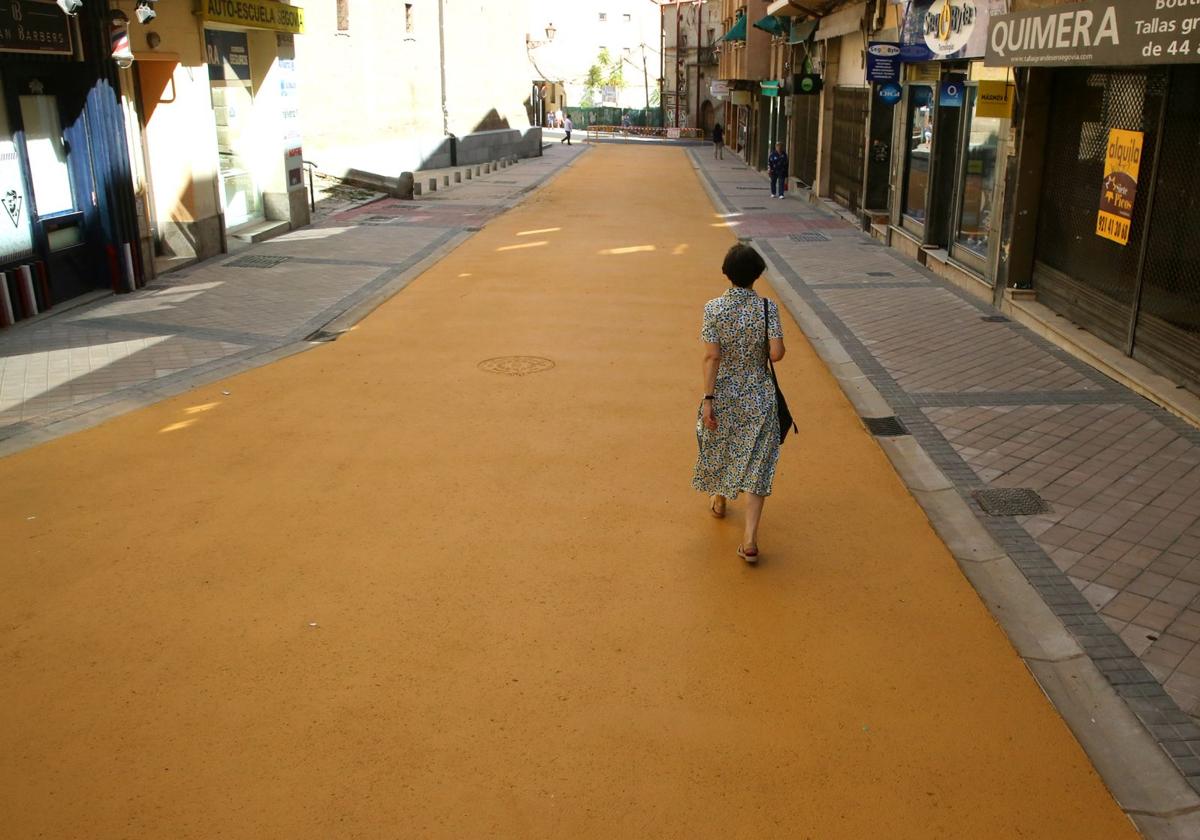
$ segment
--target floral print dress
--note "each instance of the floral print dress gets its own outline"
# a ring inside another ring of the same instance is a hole
[[[765,496],[770,495],[779,452],[780,432],[775,403],[775,389],[767,368],[764,327],[768,337],[782,339],[783,335],[777,304],[768,300],[769,317],[765,326],[763,300],[751,289],[732,287],[722,296],[708,302],[705,307],[701,337],[703,341],[719,344],[721,356],[714,392],[714,413],[719,425],[715,432],[703,427],[701,404],[696,426],[699,450],[692,483],[694,488],[705,493],[734,498],[743,491]]]

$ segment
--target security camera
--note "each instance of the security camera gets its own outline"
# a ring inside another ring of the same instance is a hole
[[[61,8],[64,13],[69,16],[76,16],[83,5],[82,0],[56,0],[57,5]]]
[[[139,0],[135,9],[135,14],[140,24],[146,24],[157,17],[153,6],[154,0]]]

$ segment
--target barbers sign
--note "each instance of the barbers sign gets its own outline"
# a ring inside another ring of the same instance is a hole
[[[1084,3],[1056,6],[1034,11],[992,17],[989,21],[985,62],[989,66],[1106,66],[1193,63],[1200,62],[1200,0],[1092,0]]]

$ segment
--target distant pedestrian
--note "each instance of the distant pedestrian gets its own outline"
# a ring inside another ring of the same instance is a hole
[[[699,451],[692,482],[694,489],[710,494],[710,513],[719,519],[725,517],[727,500],[736,498],[741,491],[747,493],[744,535],[736,553],[750,564],[758,560],[757,533],[765,499],[771,492],[781,440],[774,385],[766,361],[780,361],[786,352],[777,304],[760,298],[751,287],[766,268],[762,256],[750,246],[737,243],[726,254],[721,270],[733,285],[725,294],[706,303],[701,334],[705,347],[703,362],[703,397],[697,422]]]
[[[716,159],[723,159],[724,137],[724,129],[721,123],[716,123],[712,130],[712,139],[714,146],[714,155]]]
[[[783,199],[786,188],[786,182],[788,175],[789,161],[782,142],[777,142],[774,149],[768,157],[768,172],[770,177],[772,197]]]
[[[624,133],[628,133],[632,125],[630,116],[626,113],[622,113],[621,122],[622,130]]]
[[[564,139],[560,140],[560,144],[565,142],[567,145],[571,145],[571,133],[573,129],[573,123],[568,112],[565,116],[563,124],[565,132]]]

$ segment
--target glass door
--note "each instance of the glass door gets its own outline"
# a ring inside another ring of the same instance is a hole
[[[83,91],[67,74],[48,66],[13,78],[15,96],[9,99],[11,114],[20,121],[15,150],[25,160],[30,196],[28,213],[37,250],[44,254],[51,295],[55,301],[71,298],[97,287],[100,263],[89,244],[87,214],[95,204],[95,187],[91,177],[89,137],[86,123]],[[5,217],[20,216],[23,202],[19,192],[6,187]]]
[[[927,217],[934,131],[934,88],[932,84],[915,83],[906,85],[905,155],[901,202],[901,225],[922,237]]]
[[[961,141],[961,164],[958,179],[958,204],[951,247],[951,255],[990,279],[989,255],[993,234],[993,209],[1000,162],[999,155],[1004,120],[998,117],[981,117],[974,114],[978,91],[975,85],[967,89]]]

